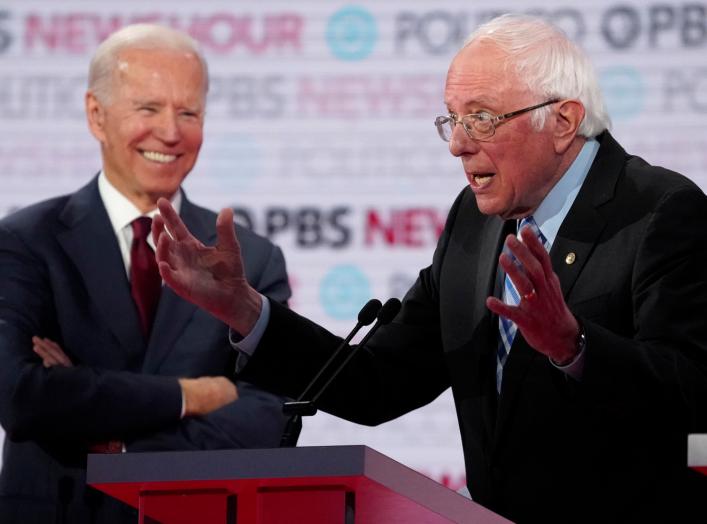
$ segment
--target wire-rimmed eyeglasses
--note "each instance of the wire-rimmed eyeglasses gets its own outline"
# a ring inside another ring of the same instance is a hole
[[[545,102],[521,109],[500,115],[493,115],[484,111],[477,113],[468,114],[460,117],[453,113],[445,116],[439,116],[435,119],[435,123],[439,136],[445,141],[450,142],[456,124],[461,124],[469,137],[475,140],[487,140],[495,134],[496,126],[500,123],[511,118],[536,109],[558,102],[561,99],[552,99]]]

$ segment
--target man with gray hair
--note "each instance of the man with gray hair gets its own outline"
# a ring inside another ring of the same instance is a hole
[[[85,107],[90,130],[100,144],[103,170],[87,185],[75,193],[33,205],[0,221],[0,422],[7,432],[0,476],[0,520],[3,524],[54,523],[136,523],[137,512],[85,485],[86,453],[204,449],[277,446],[284,427],[280,398],[239,381],[237,390],[231,379],[236,359],[228,345],[228,326],[164,288],[155,261],[150,225],[159,198],[169,199],[182,218],[205,244],[215,241],[215,214],[191,203],[179,188],[197,159],[201,144],[208,81],[207,66],[194,40],[178,31],[153,25],[133,25],[114,33],[99,47],[91,63]],[[290,294],[283,255],[275,245],[245,229],[237,228],[243,243],[243,276],[262,293],[284,307]]]
[[[320,399],[319,408],[362,424],[380,424],[430,402],[450,386],[453,391],[464,450],[468,488],[474,500],[517,522],[706,522],[703,503],[707,480],[686,466],[687,433],[707,430],[707,263],[707,197],[690,180],[626,153],[607,131],[609,122],[594,72],[587,58],[561,31],[541,19],[506,14],[478,28],[449,65],[444,98],[449,113],[436,119],[436,130],[462,164],[468,183],[453,205],[430,266],[421,271],[393,323],[382,327]],[[241,250],[230,226],[232,211],[223,209],[217,223],[219,241],[215,248],[203,248],[164,199],[152,230],[158,239],[157,257],[162,278],[178,293],[214,314],[245,338],[235,346],[249,353],[242,376],[274,391],[297,395],[341,340],[329,332],[258,294],[238,272]],[[286,341],[298,340],[296,352]]]

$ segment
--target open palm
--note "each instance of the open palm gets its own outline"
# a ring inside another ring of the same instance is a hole
[[[232,210],[227,208],[219,213],[216,224],[218,241],[214,247],[206,246],[192,235],[166,199],[160,199],[158,206],[161,213],[153,219],[153,234],[157,247],[156,256],[160,273],[166,284],[174,290],[178,295],[204,309],[240,332],[247,332],[252,325],[250,320],[254,312],[248,310],[255,305],[259,312],[260,298],[256,291],[250,287],[245,277],[240,248],[234,229]]]

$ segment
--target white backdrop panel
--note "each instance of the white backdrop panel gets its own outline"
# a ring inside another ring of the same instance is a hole
[[[76,190],[99,169],[98,148],[86,130],[82,105],[89,54],[111,30],[134,21],[153,21],[185,29],[202,43],[212,70],[205,143],[199,162],[185,185],[191,199],[214,209],[233,205],[240,219],[284,248],[294,291],[292,307],[342,335],[352,326],[357,310],[370,297],[400,297],[428,262],[452,199],[465,184],[462,170],[437,137],[432,122],[443,111],[442,92],[447,65],[465,36],[480,23],[503,11],[535,12],[555,21],[589,52],[597,65],[614,123],[613,132],[629,151],[688,175],[704,188],[707,184],[707,64],[707,5],[703,2],[625,2],[507,1],[503,2],[433,1],[344,2],[303,0],[298,2],[152,1],[124,0],[120,2],[5,0],[0,9],[0,216],[43,198]],[[451,396],[446,394],[424,409],[377,428],[364,428],[321,414],[307,421],[301,440],[303,445],[365,443],[456,488],[463,482],[462,456]]]

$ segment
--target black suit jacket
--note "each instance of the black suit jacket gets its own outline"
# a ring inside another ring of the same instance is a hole
[[[0,221],[0,420],[7,433],[0,477],[0,523],[82,523],[137,522],[132,510],[85,487],[85,463],[88,443],[112,439],[126,441],[127,451],[204,449],[277,446],[284,425],[280,398],[239,382],[239,400],[209,415],[180,420],[182,394],[176,378],[232,374],[235,356],[227,341],[227,326],[163,288],[150,340],[143,338],[120,251],[95,180],[74,194],[33,205]],[[238,227],[247,278],[259,291],[284,305],[290,295],[284,259],[279,248],[248,230]],[[193,233],[206,244],[215,243],[215,214],[184,199],[180,215]],[[45,369],[32,350],[31,335],[46,336],[58,342],[76,366]]]
[[[686,468],[686,434],[705,430],[707,391],[707,242],[707,197],[688,179],[628,155],[607,132],[600,136],[601,147],[576,200],[557,234],[550,255],[569,307],[585,326],[587,342],[582,382],[572,380],[516,335],[505,369],[501,395],[495,389],[495,355],[498,342],[497,319],[484,305],[497,286],[497,261],[504,237],[504,221],[480,213],[469,187],[463,190],[454,204],[430,266],[425,269],[406,296],[396,321],[379,331],[320,400],[322,409],[359,423],[379,424],[432,401],[448,387],[452,387],[464,450],[468,485],[474,500],[517,522],[706,522],[707,513],[696,506],[707,491],[706,480]],[[251,380],[278,391],[296,395],[340,339],[287,310],[274,306],[268,331],[243,372]],[[300,342],[299,352],[283,342],[283,337]],[[568,253],[575,253],[575,262],[566,262]]]

